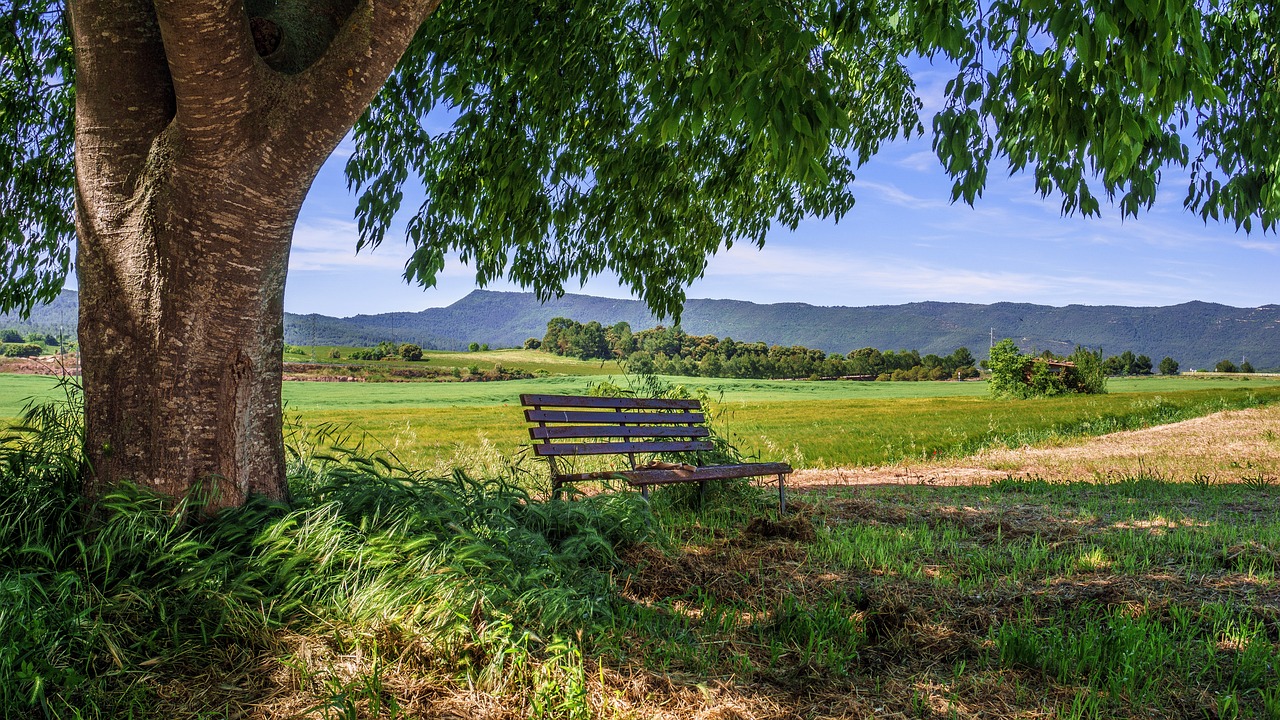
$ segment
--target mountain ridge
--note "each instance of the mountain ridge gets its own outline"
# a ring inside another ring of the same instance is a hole
[[[926,301],[896,305],[822,306],[799,302],[764,304],[732,299],[691,299],[686,302],[681,324],[686,333],[781,345],[801,345],[841,354],[857,348],[911,349],[944,355],[963,345],[982,358],[991,338],[1011,337],[1026,350],[1069,352],[1077,343],[1115,354],[1127,349],[1154,359],[1171,356],[1185,369],[1210,368],[1219,360],[1247,358],[1256,368],[1280,368],[1280,304],[1245,309],[1202,301],[1155,307],[1069,305],[1053,306],[1008,302],[985,304]],[[464,349],[471,341],[501,347],[521,345],[527,337],[542,338],[548,320],[561,315],[584,323],[593,320],[609,325],[625,320],[637,331],[660,323],[640,301],[570,294],[543,304],[531,293],[476,290],[449,306],[418,311],[355,315],[343,318],[314,314],[285,313],[286,343],[301,345],[373,345],[380,341],[413,342],[434,349]],[[0,326],[52,331],[74,324],[76,293],[66,290],[53,304],[35,309],[29,322],[20,322],[14,315],[0,315]]]

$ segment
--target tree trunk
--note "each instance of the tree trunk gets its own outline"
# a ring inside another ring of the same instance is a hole
[[[126,479],[173,497],[200,492],[199,504],[211,510],[243,504],[249,493],[287,499],[282,440],[281,396],[283,297],[291,234],[305,191],[291,191],[251,162],[215,173],[177,161],[150,164],[143,194],[116,216],[86,206],[80,209],[78,261],[81,295],[80,335],[89,455],[93,469],[89,493]],[[82,178],[81,183],[103,183],[107,178]]]
[[[283,296],[292,230],[312,180],[322,164],[381,87],[422,22],[440,0],[305,0],[295,3],[247,3],[242,0],[69,0],[68,7],[76,60],[76,179],[77,273],[81,290],[79,331],[86,410],[86,443],[92,469],[84,484],[90,498],[125,480],[175,498],[197,495],[200,507],[211,510],[243,504],[250,494],[287,499],[281,415]]]

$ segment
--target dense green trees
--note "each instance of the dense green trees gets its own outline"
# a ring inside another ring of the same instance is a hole
[[[1006,338],[992,347],[988,363],[990,392],[997,397],[1022,397],[1051,396],[1069,393],[1106,393],[1105,375],[1100,351],[1092,351],[1079,346],[1070,356],[1061,357],[1047,351],[1038,356],[1024,355],[1012,340]]]
[[[424,353],[419,345],[408,343],[399,344],[385,341],[376,346],[366,349],[358,349],[351,352],[349,358],[353,360],[373,360],[378,361],[382,360],[401,359],[409,361],[421,361]]]
[[[27,343],[18,343],[8,343],[0,344],[0,356],[11,357],[35,357],[40,355],[43,351],[42,345]]]
[[[1179,363],[1170,357],[1167,356],[1162,359],[1159,365],[1159,370],[1162,375],[1176,375],[1179,371]]]
[[[1136,355],[1129,349],[1116,356],[1110,356],[1103,363],[1103,370],[1107,376],[1151,375],[1154,364],[1147,355]]]
[[[620,322],[606,330],[596,321],[581,323],[561,316],[549,322],[540,348],[548,352],[588,359],[615,359],[624,361],[633,372],[713,377],[762,378],[858,377],[888,380],[934,380],[975,377],[974,359],[968,348],[960,348],[946,358],[931,354],[921,357],[917,351],[881,351],[874,348],[863,348],[844,355],[797,346],[769,346],[762,342],[746,343],[727,338],[689,335],[678,327],[659,326],[633,333],[628,323]]]

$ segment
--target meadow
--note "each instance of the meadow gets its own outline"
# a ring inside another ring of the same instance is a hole
[[[420,361],[376,361],[350,360],[350,353],[359,348],[339,346],[292,346],[284,355],[285,362],[309,363],[314,362],[363,366],[373,368],[409,368],[427,366],[439,368],[461,368],[478,367],[480,371],[490,370],[499,365],[509,368],[519,368],[531,373],[543,372],[552,375],[605,375],[621,373],[622,367],[615,361],[585,361],[527,349],[501,349],[470,352],[454,351],[424,350]],[[336,359],[329,356],[335,350],[341,357]]]
[[[525,434],[515,397],[521,392],[580,392],[599,378],[569,377],[495,383],[288,383],[291,506],[258,502],[192,523],[185,509],[126,486],[86,510],[79,497],[80,453],[74,408],[45,407],[30,429],[0,438],[0,716],[393,718],[442,717],[579,719],[594,718],[1241,718],[1280,719],[1280,523],[1273,509],[1280,489],[1273,474],[1179,478],[1144,471],[1064,482],[1017,476],[970,488],[922,484],[794,488],[790,514],[780,518],[768,493],[749,483],[716,484],[702,504],[694,487],[663,488],[647,505],[635,492],[595,492],[567,501],[546,499],[536,465],[518,451]],[[1109,395],[996,402],[981,383],[843,383],[715,381],[704,386],[714,403],[717,428],[734,434],[742,447],[807,465],[886,462],[1002,445],[1071,443],[1079,437],[1280,401],[1280,382],[1187,377],[1115,381]],[[16,407],[14,396],[50,396],[50,379],[0,375],[0,400]]]
[[[687,378],[667,377],[666,382],[700,391],[708,399],[720,431],[747,455],[788,461],[797,467],[872,465],[963,456],[989,446],[1021,446],[1151,426],[1227,410],[1265,405],[1280,400],[1280,377],[1183,376],[1112,379],[1108,395],[1047,398],[1024,401],[991,399],[983,382],[820,382]],[[380,383],[286,382],[284,388],[287,418],[295,433],[321,428],[345,436],[342,442],[390,452],[406,465],[444,472],[456,466],[472,470],[492,469],[520,456],[528,437],[519,402],[520,393],[585,393],[592,383],[611,382],[626,386],[625,376],[563,376],[496,382]],[[50,377],[0,375],[0,418],[17,416],[27,399],[59,395]]]

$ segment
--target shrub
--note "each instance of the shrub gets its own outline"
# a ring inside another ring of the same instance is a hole
[[[1030,359],[1021,353],[1013,340],[1005,338],[991,348],[987,366],[990,371],[989,388],[991,394],[997,397],[1023,397],[1027,395],[1027,388],[1025,377]]]
[[[35,357],[40,355],[43,351],[43,347],[36,344],[17,343],[0,345],[0,355],[8,357]]]
[[[1159,362],[1159,370],[1162,375],[1174,375],[1178,374],[1179,368],[1179,363],[1167,356]]]
[[[1080,346],[1065,359],[1066,364],[1052,365],[1052,361],[1061,359],[1048,352],[1042,358],[1033,358],[1021,353],[1011,339],[1004,339],[992,348],[988,366],[991,371],[990,392],[997,397],[1021,397],[1052,396],[1066,393],[1105,394],[1106,371],[1100,351],[1091,351]]]
[[[5,343],[21,343],[25,340],[19,331],[11,329],[7,329],[0,333],[0,342]]]
[[[398,348],[398,353],[401,358],[408,361],[420,361],[423,356],[423,351],[419,345],[408,343],[403,343]]]
[[[1215,371],[1222,373],[1233,373],[1238,372],[1237,366],[1230,360],[1225,359],[1218,362],[1215,366]]]

